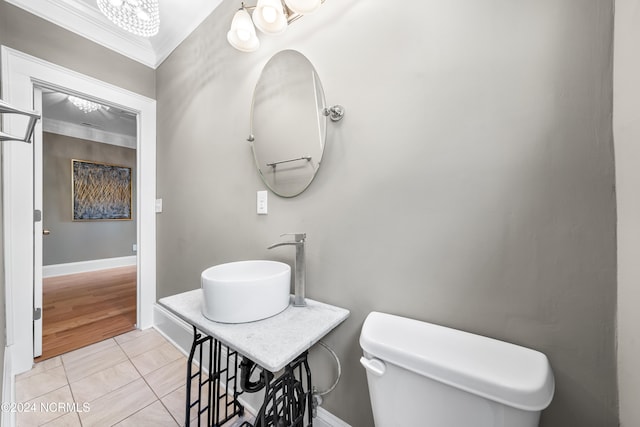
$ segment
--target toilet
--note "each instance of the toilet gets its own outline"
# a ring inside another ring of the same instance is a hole
[[[360,361],[365,368],[375,423],[376,427],[411,426],[439,427],[538,427],[541,411],[549,405],[554,395],[554,378],[547,358],[543,353],[513,344],[441,326],[384,313],[372,312],[366,317],[359,340],[364,354]]]

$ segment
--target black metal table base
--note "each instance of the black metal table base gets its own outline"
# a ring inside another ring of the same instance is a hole
[[[220,427],[235,417],[243,415],[245,409],[238,399],[240,395],[264,389],[265,394],[264,401],[255,419],[255,425],[245,421],[241,427],[312,427],[312,391],[311,374],[307,359],[306,351],[285,367],[282,373],[277,377],[271,372],[261,368],[260,383],[246,384],[252,372],[244,372],[245,378],[240,375],[240,358],[245,369],[253,363],[228,346],[223,352],[223,345],[211,336],[201,334],[193,327],[194,337],[188,361],[187,370],[185,426],[189,427],[194,416],[198,427],[205,426]],[[244,383],[246,390],[241,389]]]

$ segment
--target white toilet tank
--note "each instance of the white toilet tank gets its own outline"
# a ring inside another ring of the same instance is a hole
[[[365,321],[361,331],[360,344],[364,352],[361,362],[366,369],[374,420],[377,427],[408,426],[441,427],[534,427],[539,425],[540,411],[548,406],[554,394],[554,378],[546,355],[537,351],[501,341],[453,329],[388,314],[371,312]]]

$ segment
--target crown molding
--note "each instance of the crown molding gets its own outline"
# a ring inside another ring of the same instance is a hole
[[[156,55],[148,40],[135,36],[130,36],[108,21],[108,20],[79,0],[50,0],[45,2],[25,0],[5,0],[5,1],[57,25],[147,66],[152,68],[156,67]]]
[[[189,7],[197,8],[198,11],[197,16],[191,16],[190,18],[180,17],[176,14],[172,18],[171,25],[163,24],[166,19],[161,22],[161,28],[160,32],[153,40],[156,56],[156,68],[205,20],[222,2],[222,0],[189,0]],[[178,4],[178,7],[185,8],[183,0],[174,0],[173,2],[169,1],[160,5],[163,7],[170,3]]]
[[[90,6],[86,1],[78,0],[50,0],[46,1],[20,0],[4,0],[9,3],[105,47],[154,69],[158,67],[183,40],[197,28],[212,11],[221,4],[222,0],[190,0],[189,6],[198,13],[192,14],[179,13],[186,6],[180,1],[168,1],[162,5],[168,10],[163,13],[161,8],[161,31],[158,35],[148,39],[128,33],[110,22],[98,9]]]
[[[134,136],[125,135],[71,123],[44,117],[42,122],[43,126],[43,131],[75,138],[108,144],[127,148],[136,149],[137,141]]]

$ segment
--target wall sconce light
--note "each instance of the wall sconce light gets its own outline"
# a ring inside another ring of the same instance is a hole
[[[232,20],[231,27],[227,35],[228,42],[236,49],[245,52],[253,52],[259,48],[260,43],[256,33],[256,28],[263,33],[270,35],[280,34],[286,30],[288,25],[304,15],[315,12],[325,0],[258,0],[256,6],[245,6],[243,2],[241,7],[235,14]]]
[[[12,106],[4,101],[0,100],[0,114],[16,114],[29,117],[29,121],[26,128],[23,136],[17,136],[8,134],[4,132],[0,131],[0,141],[5,141],[12,140],[30,143],[37,120],[41,117],[39,113],[33,111],[23,110]]]

